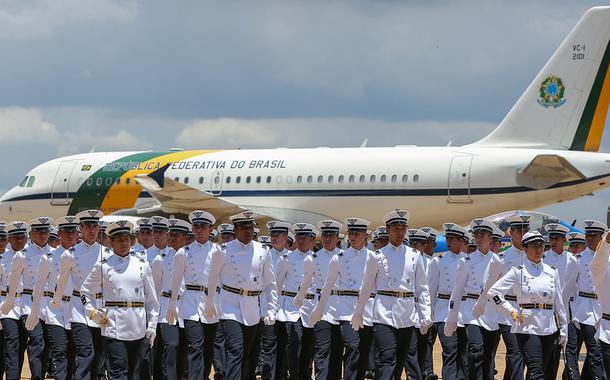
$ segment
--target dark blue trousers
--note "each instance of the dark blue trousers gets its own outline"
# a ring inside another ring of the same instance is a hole
[[[5,341],[5,357],[6,379],[9,380],[19,380],[21,376],[21,371],[23,364],[25,351],[27,343],[27,336],[25,330],[18,320],[3,317],[2,322]]]
[[[145,338],[132,341],[127,341],[109,338],[104,339],[108,370],[108,379],[113,380],[137,380],[142,379],[142,370],[143,360],[148,351],[147,348],[150,342]],[[149,380],[150,378],[145,379]]]
[[[91,327],[85,324],[75,322],[71,324],[71,331],[76,355],[75,368],[75,378],[80,380],[101,379],[105,379],[105,346],[100,328]]]

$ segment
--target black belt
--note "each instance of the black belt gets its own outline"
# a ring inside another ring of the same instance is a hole
[[[248,290],[237,288],[236,288],[223,284],[222,289],[228,292],[239,295],[248,296],[252,296],[252,297],[261,295],[262,294],[262,290]]]
[[[144,302],[136,301],[135,302],[129,301],[107,301],[103,304],[107,307],[111,307],[130,308],[140,308],[144,307]]]
[[[524,304],[519,304],[519,307],[525,309],[533,309],[552,310],[553,308],[553,304],[530,303],[522,303]]]
[[[0,296],[7,296],[8,294],[8,292],[6,291],[0,291]]]
[[[438,299],[449,300],[451,296],[452,295],[448,294],[438,293],[437,296]]]
[[[31,289],[23,289],[21,293],[19,294],[22,295],[31,295],[33,294],[33,290]]]
[[[284,290],[282,290],[281,293],[282,296],[295,297],[296,297],[297,293],[297,292],[288,291]]]
[[[610,321],[610,314],[602,313],[602,319]]]
[[[196,291],[203,292],[206,296],[208,293],[208,288],[202,285],[186,284],[185,287],[186,290]]]
[[[480,296],[480,294],[472,293],[466,293],[466,294],[462,296],[462,300],[471,299],[478,300],[478,299]]]
[[[578,294],[580,297],[594,299],[598,299],[598,297],[596,293],[589,292],[579,291]]]
[[[80,292],[76,290],[73,290],[72,292],[72,296],[81,298],[81,296]],[[102,293],[95,293],[94,297],[96,298],[94,299],[100,299],[104,296],[103,295]]]
[[[42,295],[48,297],[53,298],[55,293],[50,291],[44,291]],[[69,302],[71,298],[70,296],[62,296],[62,301],[67,302]]]
[[[504,296],[505,300],[510,301],[517,302],[517,297],[513,295],[506,295]]]
[[[316,290],[316,294],[321,294],[322,289],[318,288]],[[336,293],[337,295],[336,290],[331,290],[331,295],[336,295]]]
[[[343,296],[351,296],[358,297],[359,295],[359,291],[351,290],[335,290],[334,293],[334,295]],[[373,293],[371,293],[369,298],[375,298],[375,294]],[[331,294],[333,294],[332,291]]]
[[[414,297],[414,292],[410,291],[397,291],[381,290],[377,290],[377,294],[385,296],[387,296],[399,298],[410,298]]]

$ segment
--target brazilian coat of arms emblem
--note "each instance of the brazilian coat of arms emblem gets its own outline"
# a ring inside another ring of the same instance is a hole
[[[548,77],[541,83],[539,91],[540,98],[537,100],[540,105],[546,108],[553,107],[551,108],[556,108],[562,105],[566,102],[565,95],[565,86],[563,82],[559,77],[552,75]]]

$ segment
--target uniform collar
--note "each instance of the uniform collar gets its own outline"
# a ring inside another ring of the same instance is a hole
[[[543,262],[541,259],[541,261],[537,263],[533,262],[526,257],[525,259],[525,263],[529,264],[528,265],[540,270],[541,270],[543,266]]]
[[[249,241],[249,243],[245,244],[240,241],[241,240],[235,239],[235,241],[239,243],[242,247],[251,247],[252,245],[252,240]]]
[[[293,252],[301,254],[301,256],[306,256],[312,251],[310,250],[306,251],[308,252],[303,252],[298,249],[295,249]]]
[[[86,249],[90,249],[100,244],[97,241],[92,244],[91,245],[86,242],[83,240],[82,239],[81,243]]]
[[[395,250],[397,250],[401,248],[404,244],[401,243],[400,245],[396,246],[395,246],[390,242],[386,245],[389,246]]]
[[[131,253],[130,253],[123,257],[113,252],[113,256],[120,260],[122,262],[128,261],[130,259],[131,255]]]
[[[350,247],[350,248],[353,252],[357,254],[362,254],[360,253],[366,252],[367,247],[365,246],[360,249],[358,250],[354,249],[356,248]]]
[[[329,251],[325,248],[323,247],[317,252],[323,252],[329,255],[330,255],[334,254],[337,248],[333,249],[333,251]]]

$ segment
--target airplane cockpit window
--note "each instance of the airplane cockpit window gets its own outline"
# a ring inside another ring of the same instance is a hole
[[[35,180],[35,176],[30,176],[29,181],[28,179],[27,187],[30,188],[33,186]]]
[[[21,182],[19,185],[19,187],[25,187],[29,178],[27,175]]]

